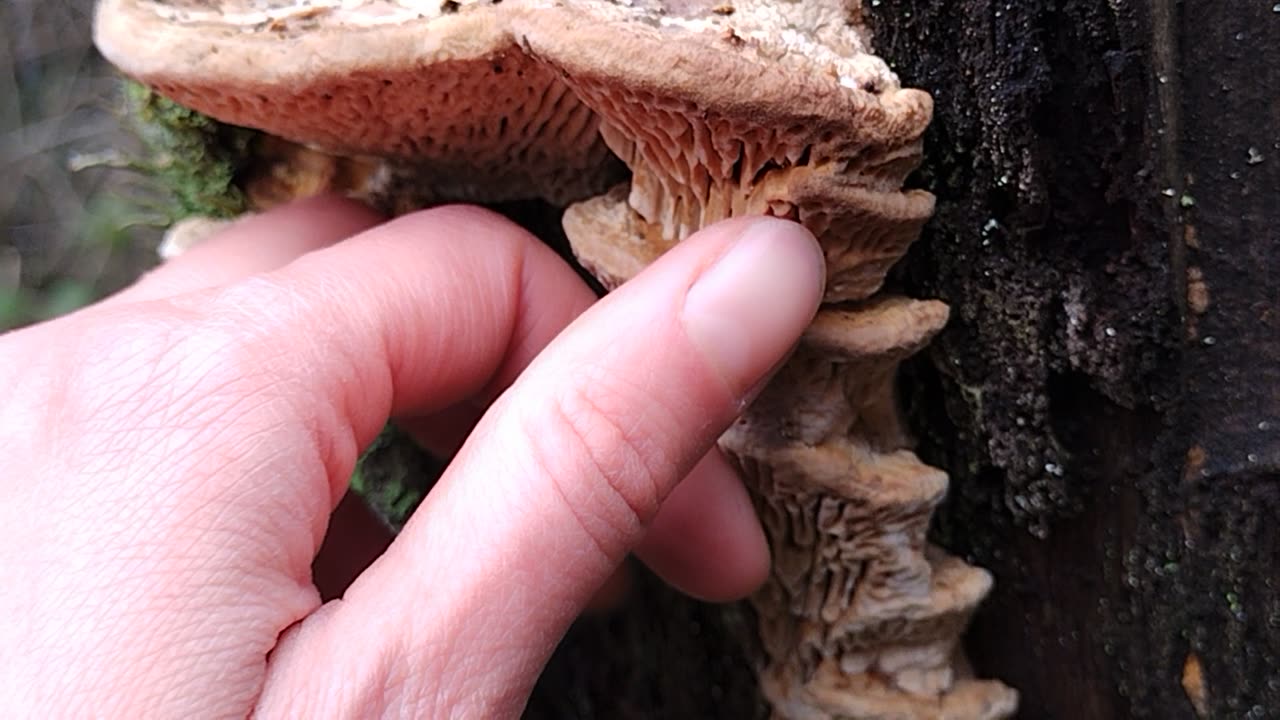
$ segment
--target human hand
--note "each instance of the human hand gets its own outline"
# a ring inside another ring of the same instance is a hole
[[[715,226],[682,243],[629,284],[598,302],[567,266],[523,231],[480,209],[443,207],[382,224],[367,209],[333,199],[304,202],[240,222],[110,299],[67,317],[0,337],[0,378],[7,393],[0,410],[0,565],[7,570],[0,596],[0,693],[7,717],[85,715],[115,717],[515,716],[538,673],[567,626],[631,550],[674,585],[703,598],[726,599],[749,592],[767,573],[767,548],[744,489],[712,445],[773,367],[782,360],[818,307],[823,276],[820,252],[807,232],[782,220],[738,220]],[[392,416],[422,438],[453,451],[448,421],[478,416],[488,406],[443,476],[395,542],[336,600],[323,604],[311,571],[320,546],[341,548],[344,538],[324,535],[360,452]]]

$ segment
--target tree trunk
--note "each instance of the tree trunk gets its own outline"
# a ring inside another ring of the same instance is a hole
[[[935,524],[938,542],[996,574],[996,589],[971,629],[969,647],[979,676],[1001,678],[1021,691],[1023,718],[1266,718],[1280,715],[1280,285],[1280,56],[1280,7],[1267,0],[1018,0],[892,0],[871,8],[879,49],[909,85],[930,91],[937,104],[919,184],[938,194],[938,214],[893,280],[906,295],[945,300],[954,307],[950,326],[902,372],[903,400],[919,438],[921,458],[952,473],[951,496]],[[763,718],[752,670],[754,621],[747,606],[717,608],[686,601],[646,576],[619,613],[580,621],[547,670],[528,709],[530,718]]]

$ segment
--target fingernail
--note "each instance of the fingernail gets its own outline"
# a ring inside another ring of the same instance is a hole
[[[788,353],[812,319],[821,300],[825,276],[823,255],[812,235],[799,224],[779,219],[763,218],[748,225],[723,255],[701,274],[687,293],[682,317],[687,334],[725,378],[726,383],[737,392],[745,394]]]

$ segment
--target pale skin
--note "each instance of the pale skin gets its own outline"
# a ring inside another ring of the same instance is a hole
[[[319,198],[241,221],[120,293],[74,315],[0,336],[0,459],[0,567],[0,692],[6,717],[515,717],[563,632],[632,551],[668,582],[697,597],[723,601],[749,593],[768,573],[768,550],[745,490],[713,443],[794,344],[820,303],[823,273],[820,251],[807,231],[782,220],[737,220],[707,228],[600,302],[563,262],[521,229],[483,210],[450,206],[387,222],[354,203]],[[355,461],[391,417],[434,450],[457,455],[401,535],[385,548],[345,490]]]

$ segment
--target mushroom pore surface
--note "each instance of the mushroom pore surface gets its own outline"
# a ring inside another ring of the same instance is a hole
[[[867,298],[879,288],[889,267],[901,257],[933,210],[933,197],[922,191],[901,191],[903,180],[918,164],[933,102],[925,92],[903,88],[881,60],[865,50],[865,33],[844,4],[833,2],[682,3],[674,13],[655,3],[627,5],[571,0],[549,11],[518,16],[515,28],[532,54],[560,69],[571,88],[602,118],[601,134],[610,147],[633,170],[625,211],[615,208],[621,197],[613,193],[570,209],[565,225],[578,229],[588,262],[596,255],[584,245],[648,245],[654,255],[706,224],[735,215],[768,214],[800,220],[820,238],[828,258],[828,300]],[[626,279],[621,268],[599,267],[606,279]],[[610,235],[592,239],[604,229],[594,216],[609,216]]]
[[[412,175],[424,201],[471,200],[491,202],[538,197],[560,204],[592,195],[622,177],[622,169],[598,135],[598,118],[559,80],[554,70],[523,53],[507,27],[518,2],[412,2],[309,0],[270,3],[252,0],[102,0],[98,7],[95,40],[106,57],[129,74],[180,103],[228,123],[252,127],[298,143],[342,155],[367,155],[384,159],[391,174]]]

